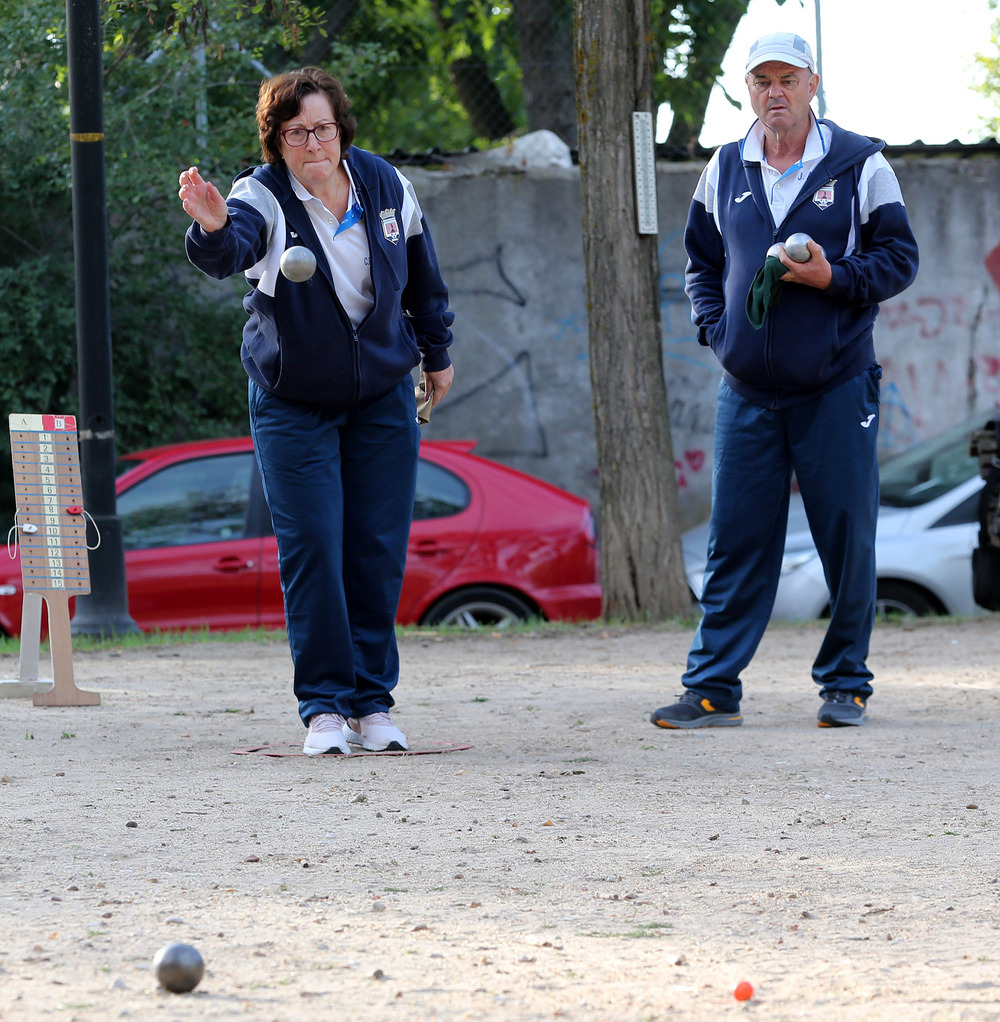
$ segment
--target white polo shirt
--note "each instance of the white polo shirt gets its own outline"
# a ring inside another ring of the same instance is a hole
[[[811,125],[801,160],[783,172],[772,167],[767,163],[764,153],[764,127],[759,120],[755,121],[742,143],[742,155],[745,161],[760,163],[763,183],[775,227],[781,224],[801,190],[802,186],[817,163],[826,155],[833,131],[825,125],[821,125],[811,116]]]
[[[364,221],[365,213],[358,198],[348,165],[343,162],[350,184],[347,213],[342,223],[328,210],[320,199],[312,195],[289,170],[289,175],[294,193],[303,203],[322,246],[330,267],[338,296],[353,325],[356,329],[374,305],[374,292],[371,271],[371,256]]]

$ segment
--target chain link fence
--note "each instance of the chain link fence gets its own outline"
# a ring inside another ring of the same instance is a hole
[[[573,61],[573,0],[515,0],[505,3],[486,0],[412,0],[390,4],[382,0],[334,0],[296,55],[301,64],[314,63],[325,67],[342,80],[354,102],[359,144],[396,157],[433,158],[434,154],[485,147],[515,135],[544,128],[553,131],[574,150],[577,143]]]

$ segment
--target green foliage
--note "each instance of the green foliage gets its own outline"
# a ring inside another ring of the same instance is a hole
[[[311,54],[345,82],[358,118],[358,145],[380,151],[458,150],[487,143],[500,123],[521,131],[526,124],[514,3],[528,0],[103,0],[103,96],[116,439],[119,450],[201,436],[245,431],[245,378],[237,355],[244,316],[236,295],[243,281],[221,285],[208,281],[186,264],[181,243],[187,223],[176,197],[178,173],[194,162],[225,191],[235,173],[260,159],[252,109],[260,80],[268,74],[300,65]],[[0,125],[5,199],[0,211],[0,412],[77,412],[77,360],[65,0],[0,0]],[[746,0],[653,0],[658,42],[666,56],[659,96],[694,125]],[[7,430],[0,428],[0,504],[12,502]],[[470,81],[490,86],[488,102],[471,91]],[[498,117],[490,134],[482,127],[492,104]]]
[[[322,39],[333,5],[292,0],[102,0],[105,161],[116,438],[119,450],[199,436],[233,434],[246,430],[245,379],[238,356],[243,314],[237,295],[243,281],[218,286],[187,266],[181,242],[187,223],[176,197],[178,173],[194,162],[225,191],[236,173],[259,159],[253,110],[258,84],[265,75],[300,64],[306,44]],[[8,57],[0,74],[0,129],[6,142],[1,159],[6,198],[0,213],[0,356],[6,369],[0,381],[0,412],[77,412],[77,357],[66,25],[64,0],[0,0],[0,46]],[[355,102],[361,145],[376,149],[461,149],[476,140],[449,76],[450,63],[474,54],[500,83],[505,104],[516,110],[520,101],[511,11],[472,0],[358,0],[344,31],[327,41],[327,66],[342,77]],[[12,512],[8,434],[0,429],[0,505]]]
[[[379,152],[419,152],[430,149],[453,151],[489,144],[489,139],[476,133],[456,90],[452,71],[457,62],[476,57],[485,65],[487,77],[499,90],[505,110],[518,126],[524,123],[514,24],[510,7],[484,3],[480,0],[363,0],[338,39],[330,44],[327,66],[340,78],[355,104],[358,121],[358,144]]]
[[[186,223],[176,197],[178,173],[191,162],[203,163],[223,184],[257,155],[251,104],[260,75],[231,30],[210,28],[205,5],[188,1],[169,4],[116,2],[104,3],[104,117],[111,323],[115,384],[116,441],[120,450],[198,436],[245,432],[245,378],[237,355],[243,315],[231,285],[212,288],[186,264],[181,243]],[[5,371],[0,381],[1,412],[77,412],[77,358],[65,7],[59,0],[0,0],[0,45],[11,58],[0,75],[0,125],[5,141],[2,169],[7,196],[0,215],[0,349]],[[286,23],[257,21],[244,3],[231,1],[211,5],[224,26],[241,22],[251,38],[279,45],[287,35]],[[0,430],[0,483],[5,512],[11,510],[8,433]]]
[[[5,368],[0,384],[5,413],[32,411],[62,411],[75,406],[76,400],[72,388],[75,365],[75,328],[72,265],[59,251],[28,255],[19,266],[0,266],[0,320],[2,331],[0,344]]]
[[[749,5],[749,0],[651,0],[656,46],[663,54],[663,74],[654,78],[654,104],[668,102],[674,115],[667,142],[671,145],[694,148],[701,130],[712,90],[720,78],[722,65],[736,29]],[[742,103],[727,94],[728,101],[739,109]],[[779,6],[786,0],[774,0]]]
[[[979,80],[975,86],[976,90],[989,97],[1000,110],[1000,20],[992,24],[990,43],[988,51],[976,55],[975,61],[980,72]],[[1000,138],[1000,113],[985,120],[984,125],[993,136]],[[997,0],[990,0],[990,8],[995,10],[999,7]]]
[[[119,450],[181,439],[245,431],[245,378],[237,355],[244,316],[236,294],[242,283],[216,285],[190,269],[183,255],[182,236],[187,223],[176,197],[178,173],[194,162],[225,191],[237,172],[260,159],[252,108],[263,76],[300,64],[307,45],[323,39],[335,3],[294,0],[102,0],[105,158],[116,438]],[[0,381],[0,411],[77,412],[77,361],[66,25],[64,0],[0,0],[0,46],[8,57],[0,74],[0,129],[6,142],[1,160],[6,197],[0,215],[0,356],[6,369]],[[474,0],[354,0],[350,18],[335,38],[325,38],[326,65],[341,76],[355,101],[360,145],[377,150],[461,149],[477,141],[450,77],[453,62],[475,56],[498,84],[504,105],[523,119],[511,9]],[[8,433],[0,429],[0,503],[11,502]]]

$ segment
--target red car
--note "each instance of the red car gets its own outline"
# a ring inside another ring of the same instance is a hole
[[[586,501],[527,475],[469,453],[475,442],[427,441],[422,443],[413,520],[397,622],[406,625],[502,626],[534,617],[557,621],[595,619],[602,609],[593,515]],[[277,550],[249,437],[170,445],[131,454],[120,460],[116,503],[123,530],[130,615],[142,630],[270,628],[284,628]],[[22,592],[19,561],[0,556],[0,629],[10,636],[20,633]]]

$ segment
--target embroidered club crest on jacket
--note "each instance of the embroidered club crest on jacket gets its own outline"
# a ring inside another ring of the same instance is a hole
[[[831,179],[814,193],[812,201],[820,210],[824,210],[833,205],[835,199],[834,186],[837,179]]]
[[[393,244],[397,244],[400,236],[400,232],[396,218],[396,210],[393,208],[380,211],[379,216],[381,221],[383,234],[386,240]]]

